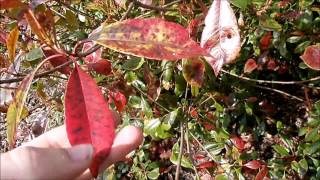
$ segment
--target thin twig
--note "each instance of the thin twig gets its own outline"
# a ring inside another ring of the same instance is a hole
[[[144,4],[139,1],[135,0],[132,0],[132,2],[138,6],[143,8],[152,10],[165,12],[166,11],[175,11],[175,9],[170,9],[163,7],[159,6],[155,6]]]
[[[253,87],[256,87],[262,89],[269,90],[283,95],[299,101],[302,102],[304,102],[304,100],[296,96],[290,94],[286,92],[280,90],[267,87],[263,86],[256,85]]]
[[[5,89],[14,90],[18,88],[16,87],[12,87],[4,86],[0,86],[0,89]]]
[[[40,78],[48,75],[65,67],[73,63],[73,60],[70,60],[52,69],[35,75],[34,78]],[[100,48],[102,46],[98,45],[94,45],[94,46],[90,48],[90,49],[85,52],[76,54],[76,57],[80,57],[78,58],[84,57],[94,52]],[[17,77],[19,78],[8,79],[0,80],[0,84],[4,84],[16,82],[22,81],[25,78],[23,77]]]
[[[133,86],[134,88],[138,90],[141,94],[150,100],[157,105],[162,108],[167,112],[169,113],[171,111],[154,100],[150,97],[144,92],[139,88],[135,86]]]
[[[74,62],[71,60],[68,61],[50,70],[40,73],[35,75],[34,78],[38,78],[43,77],[52,73],[59,70],[68,65],[72,64]],[[25,78],[23,77],[18,77],[20,78],[8,79],[0,80],[0,84],[3,84],[17,82],[21,81]]]
[[[249,81],[258,83],[273,84],[290,85],[301,84],[313,82],[318,81],[320,81],[320,76],[315,77],[307,80],[297,81],[277,81],[261,80],[253,79],[246,77],[244,77],[234,74],[222,69],[221,71],[227,74],[237,78],[241,80]]]
[[[178,3],[182,2],[182,0],[177,0],[166,4],[161,7],[164,8],[165,8]],[[156,10],[150,10],[152,11],[148,11],[148,12],[143,14],[143,15],[138,16],[138,18],[144,17],[155,11]]]
[[[199,180],[200,180],[200,178],[197,170],[196,167],[195,163],[191,155],[190,150],[189,136],[189,132],[188,123],[186,123],[185,134],[185,138],[187,149],[188,156],[192,163],[193,169],[196,175],[196,179]],[[190,108],[189,109],[190,111]]]
[[[95,16],[94,16],[90,14],[88,14],[77,9],[64,2],[59,0],[55,0],[57,3],[72,11],[76,12],[78,14],[88,17],[95,19]]]
[[[194,133],[189,132],[189,133],[192,137],[198,144],[207,154],[211,159],[212,161],[216,161],[212,154],[204,147],[201,143],[193,134]]]
[[[130,2],[130,3],[127,10],[126,10],[125,14],[121,17],[120,21],[122,21],[127,18],[127,17],[133,8],[134,6],[134,2]]]
[[[175,180],[179,180],[180,173],[181,167],[181,162],[183,153],[184,139],[184,128],[183,121],[180,121],[180,146],[178,160],[176,170],[175,176]]]

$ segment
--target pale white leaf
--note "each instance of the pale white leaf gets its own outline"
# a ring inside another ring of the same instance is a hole
[[[217,77],[223,65],[232,62],[236,59],[239,54],[241,46],[240,41],[240,34],[239,29],[235,15],[230,5],[229,0],[214,0],[211,6],[205,19],[205,25],[204,29],[202,33],[201,42],[201,47],[205,48],[209,52],[212,57],[205,57],[208,62],[212,67]]]

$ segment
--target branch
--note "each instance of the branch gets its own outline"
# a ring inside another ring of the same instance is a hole
[[[70,10],[75,12],[81,15],[92,18],[96,20],[95,16],[92,15],[81,11],[75,8],[64,2],[60,0],[55,0],[57,3],[65,7]]]
[[[301,84],[313,82],[318,81],[320,81],[320,76],[315,77],[307,80],[297,81],[276,81],[262,80],[252,79],[247,77],[243,77],[235,74],[233,74],[223,69],[221,70],[222,72],[237,78],[241,80],[243,80],[253,82],[260,83],[273,84],[290,85]]]
[[[71,60],[68,61],[50,70],[40,73],[35,75],[34,78],[40,78],[50,74],[56,71],[61,69],[66,66],[71,64],[74,62]],[[20,78],[8,79],[0,80],[0,84],[4,84],[16,82],[22,81],[25,77],[18,77]]]
[[[256,85],[253,87],[257,87],[258,88],[267,90],[275,92],[291,98],[301,102],[304,102],[304,100],[296,96],[290,94],[286,92],[280,90],[267,87],[263,86]]]
[[[155,6],[144,4],[139,1],[135,0],[132,0],[133,3],[140,7],[147,9],[158,11],[164,11],[162,12],[169,11],[175,11],[175,9],[170,9],[163,7],[159,6]]]
[[[175,176],[175,180],[179,180],[179,178],[181,167],[181,163],[183,151],[184,141],[184,128],[183,123],[184,122],[180,121],[180,146],[178,160],[176,170]]]
[[[130,2],[130,3],[127,10],[123,16],[121,17],[120,21],[122,21],[127,18],[127,17],[133,8],[134,6],[134,2]]]

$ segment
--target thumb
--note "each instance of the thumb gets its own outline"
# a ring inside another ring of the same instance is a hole
[[[26,146],[18,148],[12,151],[1,156],[1,162],[6,162],[5,167],[1,167],[1,178],[8,179],[19,179],[23,178],[32,179],[74,179],[84,172],[90,165],[93,153],[93,149],[91,145],[79,145],[71,148],[41,148]]]

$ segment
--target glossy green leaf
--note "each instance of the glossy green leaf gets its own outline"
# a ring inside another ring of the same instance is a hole
[[[171,162],[176,165],[178,164],[179,151],[180,147],[178,143],[180,143],[178,142],[176,143],[175,143],[172,149],[172,153],[170,159]],[[183,155],[182,154],[181,162],[181,166],[183,167],[192,169],[192,167],[193,167],[191,162],[187,156]]]
[[[144,62],[144,58],[133,58],[129,60],[128,60],[123,64],[122,68],[126,70],[137,70],[141,68],[145,61]]]
[[[32,49],[29,53],[26,54],[26,61],[33,61],[38,60],[44,57],[44,56],[43,52],[41,48],[36,48]]]
[[[278,145],[273,145],[272,148],[279,154],[283,157],[284,156],[288,156],[289,154],[289,150],[286,148],[282,146]]]
[[[273,30],[278,32],[282,31],[282,27],[276,20],[269,18],[271,17],[267,17],[264,19],[262,19],[258,22],[260,22],[260,26],[266,29],[267,30]]]

